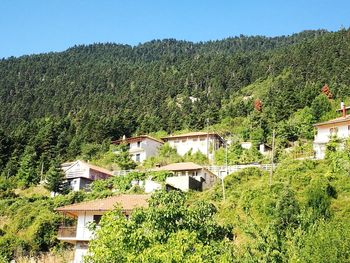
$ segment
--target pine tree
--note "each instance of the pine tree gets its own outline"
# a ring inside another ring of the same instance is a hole
[[[48,171],[46,175],[46,177],[45,188],[54,193],[60,193],[64,194],[68,192],[68,184],[66,180],[65,179],[65,175],[60,166],[59,162],[55,161],[51,166]]]
[[[118,148],[118,152],[116,158],[116,162],[118,165],[120,169],[125,170],[133,169],[136,167],[136,163],[132,160],[128,150],[128,146],[125,144],[121,144]]]
[[[20,165],[19,169],[17,173],[17,177],[19,180],[19,186],[24,188],[28,187],[32,184],[35,184],[39,182],[39,178],[35,170],[35,161],[36,153],[33,147],[27,146],[21,158]]]

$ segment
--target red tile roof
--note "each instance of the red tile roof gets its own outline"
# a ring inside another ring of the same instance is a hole
[[[75,204],[65,206],[56,208],[56,211],[69,213],[75,215],[79,212],[96,211],[100,212],[104,212],[112,210],[117,206],[121,206],[122,211],[129,211],[135,209],[135,208],[146,207],[148,206],[148,200],[150,197],[150,195],[128,195],[124,194],[122,195],[114,196],[102,199],[87,201]]]
[[[145,139],[149,139],[157,142],[163,144],[164,142],[162,141],[147,135],[141,135],[139,136],[132,137],[130,138],[116,140],[111,142],[114,144],[119,144],[124,142],[128,143],[141,141]]]
[[[181,163],[174,163],[166,165],[161,167],[155,168],[152,170],[157,171],[181,171],[198,170],[203,169],[203,167],[199,165],[192,162],[183,162]]]
[[[165,141],[166,141],[170,139],[180,138],[189,137],[204,137],[209,135],[210,136],[215,136],[219,138],[219,139],[223,141],[222,137],[218,134],[213,132],[191,132],[189,133],[181,134],[177,135],[173,135],[167,136],[160,138]]]
[[[317,123],[313,125],[315,126],[321,126],[331,124],[341,123],[350,121],[350,114],[349,116],[336,118],[328,121]]]

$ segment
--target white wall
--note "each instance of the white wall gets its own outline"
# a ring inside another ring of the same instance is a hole
[[[93,235],[93,232],[88,229],[88,225],[93,222],[93,215],[99,213],[85,212],[87,213],[82,213],[78,215],[77,228],[77,237],[76,235],[77,240],[88,240],[92,239]]]
[[[151,193],[157,190],[159,190],[163,187],[162,186],[161,184],[151,180],[145,180],[145,186],[144,184],[145,192],[146,193]]]
[[[132,156],[131,157],[133,161],[137,162],[136,157],[137,154],[140,154],[140,161],[141,163],[148,158],[152,156],[157,156],[159,147],[161,147],[162,143],[152,140],[148,138],[145,138],[140,142],[139,147],[137,142],[134,142],[130,143],[130,146],[129,151]]]
[[[88,250],[88,248],[86,244],[79,242],[77,242],[75,248],[74,259],[73,263],[82,263],[84,262],[83,257],[87,254]]]
[[[325,143],[329,142],[330,136],[331,135],[330,130],[331,128],[338,128],[337,137],[340,138],[348,138],[350,135],[348,127],[348,124],[341,124],[339,125],[335,125],[332,127],[331,126],[317,127],[317,134],[314,141],[317,143]]]
[[[349,123],[340,123],[338,124],[329,125],[318,127],[317,128],[317,133],[314,140],[313,148],[315,152],[315,155],[316,159],[324,159],[325,157],[326,145],[329,141],[331,136],[331,129],[337,128],[338,130],[336,133],[337,138],[344,139],[350,137]]]
[[[80,179],[82,178],[74,178],[76,179],[72,179],[70,182],[70,185],[72,189],[72,191],[79,191],[80,189]]]
[[[175,176],[171,177],[167,177],[166,179],[166,183],[179,189],[186,192],[189,190],[189,176]]]
[[[77,161],[73,166],[65,171],[66,176],[67,178],[72,177],[78,177],[76,176],[87,177],[88,179],[89,175],[89,167],[85,164],[79,161]]]
[[[213,153],[219,146],[219,140],[215,137],[211,135],[210,134],[208,139],[206,136],[191,137],[187,138],[186,137],[182,138],[168,138],[168,142],[170,146],[176,149],[178,154],[182,156],[183,156],[189,151],[192,149],[192,153],[199,151],[205,155],[207,156],[208,154],[208,149],[209,151],[209,159],[211,159],[212,160],[214,156]]]

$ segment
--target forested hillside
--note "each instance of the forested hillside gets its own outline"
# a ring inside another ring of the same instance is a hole
[[[242,131],[243,138],[251,131],[259,131],[259,141],[266,141],[276,123],[289,118],[296,111],[314,103],[313,121],[317,121],[330,108],[320,109],[322,98],[314,99],[321,93],[321,89],[326,83],[330,87],[333,100],[341,99],[350,95],[350,31],[345,29],[337,32],[307,31],[290,36],[272,38],[243,36],[210,42],[196,43],[173,40],[156,40],[133,47],[108,43],[73,47],[64,52],[9,58],[0,60],[0,169],[3,175],[9,176],[16,175],[20,161],[28,162],[37,170],[47,171],[52,158],[59,157],[63,160],[73,159],[82,152],[85,143],[97,143],[135,133],[146,133],[163,130],[169,133],[183,129],[195,130],[204,128],[208,124],[230,123],[232,127],[241,122],[240,117],[248,118],[248,130]],[[295,139],[306,134],[286,134],[287,139]],[[253,106],[256,100],[262,105],[257,113]],[[35,152],[33,160],[23,160],[26,155]],[[234,132],[226,129],[222,132]]]
[[[110,43],[73,47],[63,52],[0,59],[0,259],[9,260],[22,255],[37,255],[46,251],[66,252],[66,247],[57,241],[56,233],[61,217],[53,211],[57,206],[113,195],[112,187],[120,192],[130,193],[142,191],[131,187],[131,181],[146,174],[138,173],[94,183],[91,193],[71,193],[50,198],[48,192],[37,184],[47,176],[60,173],[59,163],[80,158],[102,165],[117,161],[110,145],[111,139],[146,133],[156,137],[180,131],[208,130],[217,132],[233,142],[226,153],[220,148],[215,154],[215,164],[223,164],[226,154],[228,164],[261,161],[263,157],[256,159],[256,152],[243,150],[238,142],[249,141],[255,146],[261,143],[271,143],[272,129],[276,132],[275,159],[279,164],[270,187],[266,173],[253,169],[230,175],[226,180],[227,198],[224,202],[220,184],[206,192],[178,197],[175,207],[186,224],[172,229],[164,228],[167,237],[162,244],[158,242],[158,231],[152,231],[154,239],[145,246],[135,242],[135,247],[120,247],[122,252],[111,256],[147,258],[156,250],[159,260],[186,256],[191,260],[203,257],[221,260],[225,258],[242,262],[322,262],[331,255],[339,262],[348,262],[349,240],[340,238],[343,228],[348,230],[349,169],[350,165],[349,142],[340,152],[336,146],[328,147],[325,161],[294,161],[293,152],[284,151],[292,142],[300,141],[299,147],[310,147],[314,132],[313,123],[334,117],[341,101],[350,106],[350,29],[344,29],[337,32],[317,31],[305,31],[294,35],[270,38],[260,36],[250,37],[242,36],[215,41],[195,43],[171,39],[156,40],[135,46],[121,45]],[[156,163],[201,160],[206,163],[206,156],[186,154],[183,158],[167,145],[160,150],[159,156],[147,161],[143,166],[150,167]],[[140,212],[146,227],[153,215],[163,214],[163,207],[155,202],[153,209]],[[207,218],[211,219],[197,229],[192,218]],[[196,254],[191,247],[186,250],[175,249],[184,243],[198,245]],[[106,222],[105,232],[116,224],[129,224],[122,221]],[[97,240],[94,248],[96,255],[105,253]],[[227,226],[220,235],[210,235],[222,226]],[[326,243],[328,236],[332,236],[333,244]],[[197,200],[204,203],[196,208]],[[160,201],[172,202],[170,197]],[[313,255],[313,260],[308,261],[308,255]]]

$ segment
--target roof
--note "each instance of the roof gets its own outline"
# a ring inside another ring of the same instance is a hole
[[[146,207],[148,206],[148,200],[150,197],[150,195],[128,195],[124,194],[122,195],[114,196],[102,199],[95,200],[83,202],[56,208],[55,210],[61,212],[65,212],[70,214],[77,215],[77,212],[97,211],[102,212],[113,210],[116,206],[120,205],[123,211],[129,211],[135,209],[135,208]]]
[[[180,163],[174,163],[160,167],[153,169],[155,171],[183,171],[188,170],[186,171],[192,170],[196,170],[203,169],[203,167],[199,165],[192,162],[184,162]]]
[[[350,115],[349,115],[345,117],[341,117],[337,118],[327,121],[314,124],[314,126],[321,126],[326,125],[339,123],[346,122],[350,121]]]
[[[113,172],[107,169],[94,165],[91,164],[81,160],[77,160],[76,162],[72,162],[70,166],[63,171],[67,171],[77,163],[80,162],[86,165],[91,169],[95,171],[96,171],[106,174],[110,176],[113,176],[114,175]]]
[[[213,132],[191,132],[189,133],[181,134],[177,135],[173,135],[167,136],[160,138],[163,140],[167,140],[176,138],[191,137],[202,137],[210,135],[211,136],[213,135],[219,138],[223,141],[222,137],[218,134]]]
[[[114,144],[119,144],[124,142],[129,143],[141,141],[145,139],[149,139],[157,142],[163,144],[164,142],[153,137],[146,135],[139,135],[141,136],[130,137],[132,138],[121,139],[113,141],[111,142]]]

